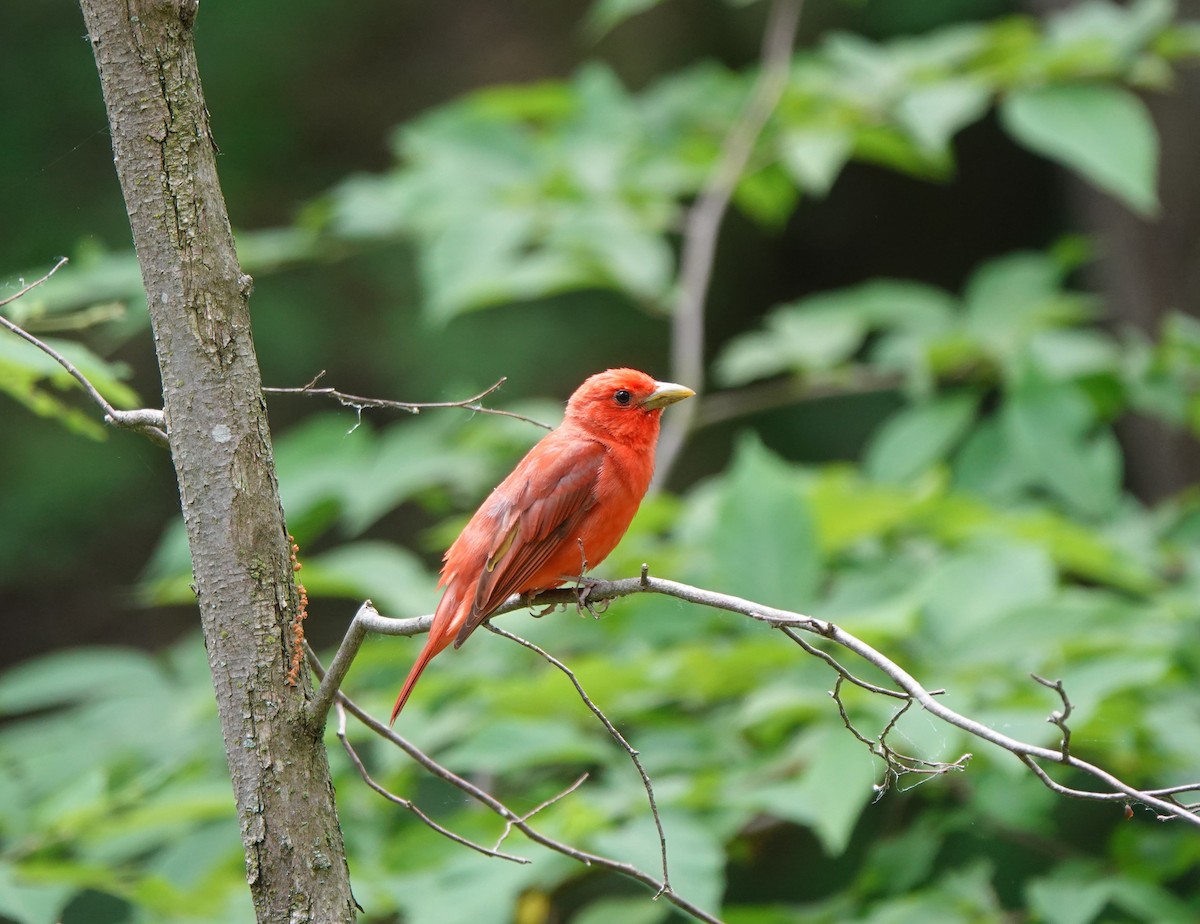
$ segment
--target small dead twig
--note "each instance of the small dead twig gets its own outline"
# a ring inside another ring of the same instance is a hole
[[[51,346],[0,314],[0,325],[46,354],[65,370],[83,389],[90,399],[100,407],[104,414],[104,422],[115,427],[140,433],[155,443],[165,447],[169,446],[164,412],[156,409],[143,409],[127,411],[116,409],[72,362]],[[69,260],[63,256],[45,275],[26,285],[12,295],[0,300],[0,308],[5,307],[47,281]]]
[[[389,399],[373,398],[346,393],[332,387],[315,387],[327,373],[323,370],[304,385],[297,387],[263,387],[264,394],[288,394],[327,397],[355,411],[360,422],[363,410],[372,408],[398,410],[415,415],[424,410],[443,408],[461,408],[475,412],[513,418],[549,430],[551,426],[535,419],[513,412],[483,406],[480,401],[501,388],[507,380],[505,376],[487,388],[471,397],[455,401],[439,402],[405,402]]]
[[[849,672],[839,672],[834,688],[830,694],[837,707],[844,726],[854,737],[866,746],[872,755],[880,759],[884,765],[883,781],[873,785],[876,802],[906,775],[917,774],[922,776],[921,782],[954,770],[963,771],[973,755],[966,753],[953,762],[931,761],[911,756],[895,750],[888,742],[888,737],[904,714],[912,707],[914,701],[910,696],[899,694],[904,702],[893,714],[878,735],[873,738],[867,736],[856,727],[851,719],[841,694],[843,682],[859,683]],[[860,683],[863,687],[873,692],[882,688],[872,689],[874,685]],[[900,789],[904,791],[915,787],[910,786]],[[896,691],[883,691],[894,695]]]
[[[1041,685],[1056,691],[1062,704],[1062,709],[1053,711],[1047,719],[1047,723],[1054,724],[1060,731],[1062,736],[1060,748],[1062,757],[1061,762],[1070,763],[1070,745],[1071,731],[1066,723],[1073,710],[1073,706],[1068,697],[1064,688],[1062,679],[1051,681],[1031,672],[1030,677]]]
[[[876,685],[855,676],[832,656],[803,639],[796,631],[785,626],[779,629],[809,654],[824,661],[839,674],[839,680],[844,679],[874,694],[910,701],[911,697],[907,694]],[[934,691],[935,694],[942,691]]]

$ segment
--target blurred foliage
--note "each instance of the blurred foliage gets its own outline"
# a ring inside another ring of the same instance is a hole
[[[1139,787],[1167,786],[1200,776],[1200,661],[1195,657],[1200,579],[1200,497],[1191,492],[1149,508],[1126,491],[1115,425],[1136,413],[1200,433],[1200,323],[1172,315],[1153,339],[1103,322],[1103,306],[1076,285],[1075,270],[1092,258],[1086,242],[1069,236],[1048,249],[993,255],[954,292],[912,279],[875,279],[777,305],[754,327],[717,345],[713,375],[747,422],[756,421],[758,389],[786,387],[800,399],[885,393],[895,399],[855,461],[802,465],[774,450],[774,430],[745,428],[726,467],[677,494],[649,498],[603,574],[654,573],[831,619],[890,654],[960,711],[1029,742],[1058,743],[1044,717],[1060,704],[1027,674],[1062,678],[1074,703],[1073,749]],[[1198,919],[1200,841],[1189,828],[1051,795],[1018,762],[916,712],[904,716],[889,741],[930,761],[976,752],[964,774],[896,780],[880,797],[881,768],[846,730],[828,695],[831,671],[764,626],[666,599],[623,599],[599,621],[505,616],[505,624],[560,656],[643,755],[664,814],[675,889],[735,924],[922,921],[1181,922]],[[609,288],[657,319],[670,312],[680,214],[705,181],[755,75],[702,64],[632,92],[596,63],[571,80],[485,89],[422,116],[397,131],[393,170],[348,178],[305,209],[293,227],[240,235],[247,270],[257,274],[401,241],[412,243],[429,320],[582,289]],[[97,648],[55,653],[0,676],[0,915],[22,924],[249,920],[250,908],[202,643],[192,636],[157,654]],[[1169,3],[1082,4],[1044,23],[1018,16],[879,43],[840,33],[797,55],[787,93],[734,197],[749,220],[776,229],[857,159],[928,180],[952,180],[955,134],[993,109],[1014,141],[1061,163],[1142,214],[1154,214],[1157,140],[1135,90],[1166,86],[1174,62],[1200,52],[1197,28],[1173,23]],[[371,598],[395,616],[427,611],[436,599],[430,563],[477,501],[542,431],[512,419],[442,410],[392,424],[318,409],[275,439],[282,493],[315,612],[334,598]],[[517,811],[531,809],[588,771],[587,783],[534,818],[549,835],[656,870],[658,844],[638,776],[553,667],[484,633],[433,663],[402,720],[402,732],[457,771],[481,778]],[[506,847],[536,860],[523,867],[469,853],[384,803],[358,780],[329,735],[355,893],[369,920],[430,922],[667,921],[678,917],[628,884],[511,838]],[[136,300],[137,275],[128,257],[93,253],[12,308],[28,326],[94,317],[97,302]],[[377,778],[464,836],[492,844],[503,825],[352,725],[350,734]],[[346,682],[351,694],[382,715],[419,641],[369,639]],[[36,353],[0,341],[0,387],[40,413],[80,416],[53,393],[62,377]],[[166,534],[139,588],[147,604],[189,602],[187,546],[177,525]],[[844,704],[859,730],[879,735],[894,704],[848,689]],[[118,367],[74,349],[113,401],[129,402]],[[602,33],[651,2],[599,2],[589,27]],[[404,544],[379,538],[378,524],[396,516],[411,524]],[[558,411],[547,400],[516,408],[551,423]]]

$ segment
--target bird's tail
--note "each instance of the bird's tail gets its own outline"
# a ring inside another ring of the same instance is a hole
[[[421,674],[432,658],[444,648],[445,644],[440,645],[436,644],[437,640],[431,637],[420,654],[417,660],[411,669],[404,683],[393,708],[389,724],[394,724],[399,714],[404,706]]]
[[[458,612],[460,605],[457,594],[452,588],[447,590],[437,608],[426,643],[406,679],[392,711],[390,723],[394,724],[421,674],[432,659],[453,642],[463,617]]]
[[[471,600],[460,600],[461,588],[452,582],[447,588],[435,611],[427,641],[406,679],[392,711],[390,724],[394,724],[419,678],[430,661],[453,642],[471,608]]]

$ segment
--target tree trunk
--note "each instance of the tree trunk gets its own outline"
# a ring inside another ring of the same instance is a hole
[[[245,850],[247,874],[258,922],[350,922],[356,917],[321,729],[306,725],[302,709],[312,690],[305,671],[294,687],[287,684],[297,599],[247,305],[251,279],[241,274],[217,174],[207,112],[200,86],[192,30],[199,0],[81,0],[110,122],[114,154],[147,295],[163,386],[166,421],[192,556],[195,583]]]

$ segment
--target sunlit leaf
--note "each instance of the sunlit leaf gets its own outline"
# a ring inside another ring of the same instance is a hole
[[[1115,196],[1144,218],[1158,213],[1157,178],[1158,139],[1154,125],[1142,101],[1125,89],[1095,84],[1070,84],[1018,91],[1007,98],[1001,106],[1002,122],[1010,133],[1029,148],[1079,172],[1099,188]]]
[[[803,190],[817,196],[823,196],[827,194],[847,160],[853,147],[853,139],[846,130],[813,128],[792,130],[784,133],[779,142],[782,164],[795,178]]]
[[[903,125],[920,144],[932,152],[944,151],[956,133],[965,126],[979,120],[990,104],[990,93],[986,85],[972,80],[955,79],[915,88],[900,103],[898,115]]]

